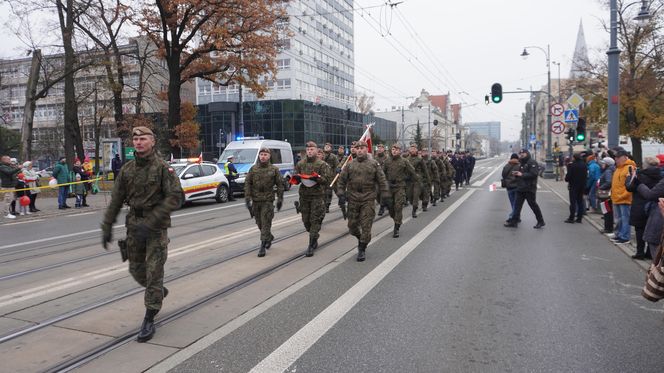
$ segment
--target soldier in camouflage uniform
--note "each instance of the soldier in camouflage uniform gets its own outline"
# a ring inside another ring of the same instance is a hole
[[[318,245],[319,232],[325,213],[325,186],[330,184],[333,178],[327,164],[317,158],[317,146],[315,142],[310,141],[306,143],[306,157],[296,164],[294,178],[296,182],[301,183],[299,190],[299,206],[305,228],[309,233],[309,245],[306,252],[306,257],[311,257]]]
[[[335,175],[339,166],[339,160],[336,155],[332,154],[332,143],[326,143],[323,150],[324,151],[323,156],[323,161],[327,163],[333,175]],[[331,202],[333,194],[333,190],[328,184],[325,192],[326,202],[326,212],[329,213],[329,209]]]
[[[167,256],[167,228],[171,225],[170,213],[181,205],[184,196],[179,180],[174,171],[167,163],[159,158],[154,149],[155,141],[153,132],[148,127],[135,127],[132,132],[136,158],[124,164],[114,184],[111,200],[102,223],[102,242],[104,249],[112,239],[112,227],[122,206],[126,203],[129,207],[125,223],[127,230],[126,244],[129,262],[129,272],[138,283],[146,288],[144,299],[146,314],[138,336],[138,342],[145,342],[151,339],[155,332],[154,318],[161,308],[163,299],[169,291],[163,286],[164,266]]]
[[[393,238],[399,237],[399,229],[402,223],[402,212],[406,197],[406,180],[409,179],[415,182],[419,182],[419,176],[409,162],[401,156],[401,149],[399,144],[396,143],[391,146],[391,156],[386,159],[383,165],[383,169],[387,180],[393,202],[393,206],[390,210],[390,215],[394,221],[394,225]]]
[[[449,159],[448,153],[444,152],[441,152],[441,158],[444,164],[446,171],[446,177],[443,184],[443,197],[449,197],[455,176],[455,169]]]
[[[412,217],[417,219],[417,214],[416,214],[420,198],[424,185],[430,185],[430,177],[429,172],[422,158],[418,156],[417,146],[415,144],[411,144],[408,157],[406,157],[418,174],[420,179],[416,180],[411,180],[407,182],[407,198],[412,204]]]
[[[383,165],[387,157],[385,151],[385,147],[382,143],[377,145],[376,150],[376,154],[375,152],[374,158],[382,168]],[[383,204],[382,205],[380,200],[381,196],[379,192],[376,193],[376,198],[378,203],[380,207],[379,206],[378,216],[382,216],[384,214],[385,208]]]
[[[367,153],[367,144],[363,141],[358,141],[356,145],[357,157],[342,170],[339,180],[338,192],[339,196],[339,204],[343,206],[348,199],[348,225],[350,234],[358,238],[358,250],[357,261],[365,261],[365,251],[371,239],[371,230],[375,213],[376,185],[382,195],[381,202],[388,208],[392,203],[386,179],[381,167],[375,160],[368,158]]]
[[[438,188],[434,190],[434,198],[440,200],[442,203],[444,200],[444,193],[443,189],[444,183],[447,173],[444,163],[439,156],[439,152],[433,151],[432,154],[432,158],[436,165],[438,169]]]
[[[271,154],[269,148],[261,148],[259,151],[259,162],[251,167],[245,179],[244,190],[246,206],[251,212],[261,233],[261,246],[258,253],[258,257],[264,257],[267,249],[269,249],[274,238],[271,232],[272,220],[274,216],[274,196],[276,187],[277,200],[276,205],[278,211],[282,208],[283,200],[284,185],[279,169],[270,163]]]
[[[432,205],[436,207],[436,198],[435,196],[436,190],[439,194],[439,175],[437,166],[435,162],[431,159],[429,155],[428,150],[422,150],[422,157],[429,171],[430,177],[430,184],[426,185],[424,189],[424,192],[421,197],[423,204],[423,211],[427,211],[427,205],[429,201],[432,201]]]

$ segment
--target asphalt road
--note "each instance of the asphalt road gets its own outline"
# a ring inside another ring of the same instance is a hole
[[[383,237],[368,248],[368,262],[356,263],[352,256],[308,284],[216,340],[208,340],[188,352],[184,349],[174,367],[164,363],[154,371],[169,368],[174,372],[267,372],[271,371],[308,372],[390,372],[497,371],[661,372],[660,348],[663,308],[641,299],[640,292],[645,275],[635,263],[588,224],[564,224],[568,208],[554,193],[541,189],[537,196],[547,224],[543,230],[534,230],[535,218],[528,208],[524,206],[523,223],[518,229],[503,228],[508,206],[505,191],[489,192],[488,184],[499,179],[498,172],[475,187],[457,192],[443,205],[407,223],[401,238]]]

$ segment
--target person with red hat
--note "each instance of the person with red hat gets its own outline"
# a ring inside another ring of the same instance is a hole
[[[25,178],[23,173],[17,173],[17,181],[15,185],[16,192],[15,193],[15,197],[18,202],[18,214],[22,216],[28,214],[32,213],[26,208],[29,204],[29,190],[27,190],[27,185],[25,182]],[[23,203],[23,197],[27,198],[27,204]]]

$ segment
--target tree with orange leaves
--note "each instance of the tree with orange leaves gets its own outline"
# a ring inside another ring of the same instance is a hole
[[[169,71],[168,98],[168,128],[172,130],[182,123],[180,89],[182,84],[196,77],[208,80],[221,85],[237,83],[247,87],[260,97],[268,88],[260,81],[263,77],[276,75],[276,66],[275,59],[279,49],[279,40],[286,32],[286,0],[155,0],[154,2],[145,2],[141,10],[142,18],[136,22],[160,49]]]
[[[175,127],[173,131],[174,138],[169,140],[172,147],[176,147],[180,149],[182,154],[184,149],[189,153],[194,149],[198,149],[199,143],[200,125],[195,121],[197,110],[193,104],[189,102],[184,102],[181,107],[181,114],[182,122]],[[184,156],[180,153],[180,157]]]

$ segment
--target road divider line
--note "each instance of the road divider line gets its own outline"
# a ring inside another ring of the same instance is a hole
[[[473,194],[474,190],[469,190],[452,205],[394,253],[384,261],[313,319],[253,368],[250,372],[255,373],[264,373],[283,372],[299,359],[304,353],[342,318],[379,283],[402,261],[413,251],[464,202]]]
[[[502,168],[501,165],[498,165],[491,171],[488,172],[487,177],[486,175],[483,179],[476,182],[472,184],[472,186],[477,187],[482,186],[497,170]]]

